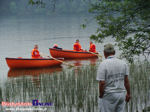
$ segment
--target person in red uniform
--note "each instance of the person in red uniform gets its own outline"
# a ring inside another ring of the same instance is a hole
[[[38,50],[38,45],[35,45],[33,50],[32,51],[32,55],[31,53],[32,57],[33,58],[42,58],[40,55],[39,51]]]
[[[75,42],[73,47],[75,51],[82,51],[81,46],[78,39],[77,38],[76,42]]]
[[[94,42],[90,42],[90,47],[89,51],[92,52],[96,53],[94,52],[96,52],[96,48],[95,44],[92,43]]]

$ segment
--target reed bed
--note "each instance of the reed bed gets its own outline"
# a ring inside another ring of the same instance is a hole
[[[148,62],[138,62],[134,64],[131,64],[130,67],[130,77],[129,75],[131,89],[132,99],[129,103],[127,109],[128,107],[127,112],[150,112],[149,105],[150,107],[150,63]]]
[[[91,66],[81,67],[77,69],[70,69],[57,73],[53,73],[53,75],[42,74],[39,76],[34,77],[32,76],[25,76],[13,78],[8,79],[7,83],[5,84],[5,88],[3,92],[3,101],[14,102],[32,102],[32,100],[36,99],[40,102],[49,102],[53,103],[53,107],[46,107],[48,112],[48,111],[53,112],[98,112],[98,83],[96,80],[97,66],[95,66],[89,65]],[[130,77],[129,75],[132,96],[132,100],[127,104],[126,108],[126,112],[141,112],[143,109],[143,112],[148,112],[147,106],[148,108],[149,106],[150,102],[150,73],[148,69],[150,65],[149,63],[140,63],[136,64],[131,64],[130,67]]]

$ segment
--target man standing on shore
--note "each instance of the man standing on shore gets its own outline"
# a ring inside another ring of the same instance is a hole
[[[127,101],[128,102],[130,99],[130,89],[128,77],[129,73],[129,70],[127,64],[123,61],[114,57],[115,53],[115,50],[113,45],[111,44],[106,44],[104,47],[104,55],[106,59],[100,65],[98,69],[97,75],[97,79],[99,82],[99,100],[100,112],[124,112],[124,108]]]

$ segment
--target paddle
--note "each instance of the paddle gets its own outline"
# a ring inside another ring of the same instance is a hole
[[[89,50],[89,53],[96,55],[100,58],[100,61],[102,61],[102,56],[99,54],[95,54],[97,53],[91,52]]]
[[[66,65],[72,67],[77,67],[73,65],[63,61],[58,59],[51,56],[45,55],[47,54],[40,53],[40,55],[48,57],[60,62],[61,62]]]
[[[76,67],[74,65],[70,64],[58,59],[53,57],[49,57],[51,58],[60,62],[61,62],[66,65],[72,67]]]

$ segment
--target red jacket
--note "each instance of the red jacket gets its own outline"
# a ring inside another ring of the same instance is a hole
[[[40,54],[38,50],[37,49],[33,49],[32,52],[32,58],[40,58]]]
[[[79,43],[75,43],[74,46],[73,46],[75,51],[80,51],[81,49],[81,45]]]
[[[96,48],[95,44],[90,44],[90,48],[89,51],[92,52],[96,52]]]

